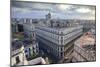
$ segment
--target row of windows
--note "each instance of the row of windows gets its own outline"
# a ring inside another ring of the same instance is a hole
[[[82,32],[82,29],[78,29],[80,30],[77,30],[65,36],[64,35],[64,40],[68,39],[68,38],[73,36],[74,35],[75,35],[80,32]]]
[[[51,42],[46,39],[43,38],[39,36],[39,38],[37,39],[41,40],[41,42],[45,43],[47,45],[51,48],[52,48],[58,52],[60,51],[64,51],[64,47],[62,45],[62,47],[56,44]]]
[[[59,36],[61,36],[54,33],[52,33],[39,29],[36,30],[40,32],[38,33],[44,33],[46,35],[55,39],[59,39]],[[81,29],[75,29],[75,30],[67,34],[65,35],[67,35],[78,30],[83,30]]]
[[[57,40],[59,40],[59,36],[45,31],[39,30],[38,29],[37,34],[41,34],[39,35],[44,36],[48,39],[48,38],[52,39],[56,41]]]
[[[44,43],[50,47],[55,49],[56,51],[58,49],[58,45],[55,44],[55,43],[48,41],[50,40],[45,39],[42,37],[38,36],[39,38],[38,39],[40,40]]]
[[[60,36],[57,36],[56,34],[53,34],[42,30],[37,30],[37,33],[48,40],[50,40],[50,41],[60,44],[63,43],[63,37],[61,37],[61,39],[60,39]],[[70,37],[77,34],[79,32],[81,33],[80,31],[82,31],[82,29],[79,30],[69,34],[70,34],[66,35],[66,37],[64,36],[64,41],[66,39],[67,40]],[[56,35],[56,36],[55,36]],[[45,37],[44,36],[45,36]],[[65,41],[64,42],[65,42]]]
[[[27,56],[28,53],[28,56],[31,56],[33,54],[30,52],[36,53],[38,52],[38,46],[37,44],[34,48],[34,46],[31,48],[26,49],[25,52]],[[36,49],[36,52],[35,51]],[[29,57],[27,57],[27,58],[28,58]]]
[[[65,32],[63,31],[64,32],[56,30],[50,28],[40,27],[35,27],[39,30],[40,30],[44,31],[58,35],[59,34],[63,34]],[[82,26],[80,26],[78,27],[70,28],[69,33],[66,28],[65,33],[66,34],[67,34],[77,30],[82,28]],[[66,31],[67,31],[67,32],[66,33]]]
[[[82,34],[82,32],[78,32],[80,33],[77,33],[71,37],[68,38],[64,40],[64,44],[68,43],[69,42],[75,38]]]
[[[35,29],[34,25],[31,25],[31,26],[27,24],[25,24],[23,25],[24,29],[24,30],[29,31],[34,31]]]
[[[32,22],[38,22],[38,20],[29,18],[12,18],[11,21],[16,22],[21,22],[25,23]]]
[[[70,32],[66,32],[68,33],[63,36],[65,36],[73,32],[76,32],[78,30],[82,30],[82,28],[78,28],[78,29],[71,30]]]
[[[42,42],[46,45],[43,45],[45,49],[48,49],[46,50],[51,52],[49,53],[51,53],[58,57],[63,57],[63,53],[64,47],[61,47],[48,41],[45,41],[43,38],[42,40],[40,36],[39,39],[40,41],[41,39],[41,43]]]
[[[59,44],[63,44],[67,39],[79,33],[80,32],[81,34],[82,30],[80,30],[82,29],[78,30],[74,32],[67,35],[65,35],[67,36],[63,38],[62,36],[56,36],[54,35],[56,34],[51,34],[51,33],[40,30],[37,31],[37,33],[41,36],[45,38],[46,38],[46,39]],[[50,37],[50,33],[51,35],[53,37]],[[61,37],[61,39],[59,38]],[[44,37],[44,36],[45,36],[46,37]]]
[[[40,27],[36,27],[37,29],[45,31],[50,33],[59,34],[59,31],[57,30],[51,29],[53,28],[43,27],[38,28]]]

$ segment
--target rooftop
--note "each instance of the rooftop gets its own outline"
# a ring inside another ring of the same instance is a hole
[[[95,47],[95,41],[94,34],[93,36],[91,32],[86,32],[88,33],[84,33],[84,35],[78,39],[75,43],[75,45],[79,46],[80,47],[85,50],[94,50],[95,49],[94,45]]]
[[[11,46],[12,44],[12,50],[16,50],[22,47],[22,45],[25,47],[32,44],[36,43],[36,41],[28,40],[30,39],[25,39],[22,41],[16,39],[13,41],[12,42]]]
[[[35,40],[25,39],[22,41],[24,46],[25,47],[32,44],[36,44],[38,42]]]
[[[22,47],[22,42],[17,40],[15,41],[13,41],[11,45],[12,45],[12,49],[11,47],[12,51],[15,50],[16,50]]]
[[[35,65],[40,63],[41,64],[46,64],[46,61],[41,57],[37,57],[39,58],[36,58],[32,60],[28,61],[29,65]]]
[[[59,32],[59,34],[62,32],[65,34],[69,32],[79,28],[79,29],[83,27],[80,25],[78,26],[73,26],[63,27],[59,28],[61,27],[48,27],[44,26],[40,27],[35,27],[37,28],[48,31],[55,32]]]
[[[28,40],[24,40],[22,41],[25,48],[27,46],[33,43],[31,42],[33,41]]]

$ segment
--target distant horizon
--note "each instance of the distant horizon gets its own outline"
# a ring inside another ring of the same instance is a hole
[[[56,19],[63,20],[86,20],[95,21],[97,19],[64,19],[54,18],[50,19],[53,20],[58,20]],[[11,19],[16,19],[14,18],[19,19],[28,19],[41,20],[45,20],[45,18],[27,18],[29,17],[25,18],[21,18],[17,17],[19,18],[15,17],[11,17]]]

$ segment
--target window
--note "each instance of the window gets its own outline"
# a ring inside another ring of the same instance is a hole
[[[31,55],[31,49],[29,47],[29,55]]]
[[[33,51],[35,49],[33,46]]]
[[[25,54],[27,51],[28,50],[25,50]]]
[[[57,47],[58,49],[59,52],[59,47]]]
[[[63,57],[63,53],[61,51],[61,57]]]
[[[63,51],[63,47],[61,47],[61,51]]]
[[[61,37],[61,45],[63,42],[63,37]]]
[[[38,48],[38,45],[36,45],[36,48]]]
[[[26,58],[28,58],[28,55],[26,55]]]
[[[61,37],[61,40],[63,40],[63,37]]]
[[[30,51],[31,51],[30,47],[29,50]]]
[[[18,64],[20,62],[19,57],[18,55],[16,58],[16,64]]]
[[[63,32],[61,32],[61,35],[63,35]]]
[[[23,27],[24,26],[20,24],[16,25],[18,26],[18,32],[23,32],[24,31]]]

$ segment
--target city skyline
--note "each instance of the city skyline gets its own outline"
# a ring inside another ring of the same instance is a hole
[[[70,5],[64,4],[58,3],[60,4],[54,3],[47,3],[33,2],[27,1],[29,2],[19,1],[12,1],[11,14],[11,34],[12,32],[11,39],[12,37],[11,46],[11,66],[28,65],[33,65],[52,64],[68,63],[85,62],[89,62],[96,61],[96,28],[95,9],[96,8],[95,6],[83,5]]]

